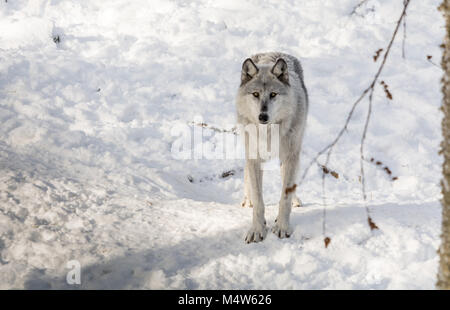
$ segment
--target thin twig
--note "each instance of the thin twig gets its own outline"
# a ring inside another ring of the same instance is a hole
[[[367,197],[366,194],[365,182],[364,163],[364,145],[368,128],[369,123],[371,115],[374,88],[371,88],[371,90],[369,96],[369,103],[367,115],[361,140],[360,147],[360,163],[361,175],[362,195],[365,202]],[[365,203],[366,212],[367,210],[367,215],[370,216],[370,213],[368,208],[366,204]]]
[[[369,0],[363,0],[361,1],[355,6],[350,14],[351,15],[352,15],[356,14],[357,9],[362,6],[362,5],[368,1]]]
[[[324,206],[323,210],[322,215],[323,222],[322,220],[322,232],[325,239],[328,238],[326,234],[326,209]],[[325,186],[325,173],[322,173],[322,198],[323,204],[325,207],[326,203]],[[325,248],[328,245],[326,241],[325,242]],[[330,240],[329,238],[328,240]],[[329,244],[329,241],[328,242]]]
[[[405,54],[405,50],[406,34],[406,11],[403,20],[403,32],[402,49],[402,58],[404,59],[406,58]],[[406,0],[404,0],[403,3],[405,5]]]
[[[427,61],[433,65],[434,66],[440,69],[442,68],[431,60],[432,58],[432,56],[431,55],[427,55]]]
[[[235,135],[237,135],[238,134],[236,126],[230,129],[225,129],[219,128],[215,126],[212,126],[206,123],[201,123],[191,122],[187,124],[191,125],[196,126],[212,130],[212,131],[224,133],[231,133]]]

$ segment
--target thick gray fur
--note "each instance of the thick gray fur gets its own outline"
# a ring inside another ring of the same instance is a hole
[[[273,52],[256,54],[245,60],[242,67],[241,82],[236,99],[237,121],[239,125],[255,124],[259,128],[263,124],[279,124],[279,158],[281,163],[282,189],[279,204],[279,212],[272,230],[279,238],[289,237],[292,233],[289,221],[292,205],[300,206],[300,202],[295,193],[296,189],[296,179],[299,168],[300,154],[307,117],[308,107],[308,96],[303,77],[303,71],[299,60],[293,56],[284,53]],[[264,216],[264,206],[262,190],[262,183],[263,171],[260,166],[263,161],[259,155],[255,157],[249,156],[249,144],[248,135],[245,133],[246,164],[244,172],[245,196],[242,205],[253,207],[253,219],[251,227],[245,238],[247,243],[261,241],[266,237],[267,231],[266,222]],[[270,131],[267,138],[270,139]]]

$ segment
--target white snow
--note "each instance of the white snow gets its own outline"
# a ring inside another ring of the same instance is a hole
[[[251,54],[264,51],[284,51],[300,58],[310,96],[310,110],[302,160],[303,166],[336,136],[353,102],[368,85],[380,63],[371,58],[379,48],[386,48],[404,1],[370,0],[353,15],[349,15],[358,0],[326,1],[230,0],[210,1],[126,0],[92,1],[9,0],[0,4],[0,289],[33,288],[257,289],[433,289],[436,279],[441,215],[440,200],[441,158],[438,154],[440,138],[441,69],[426,60],[439,64],[444,30],[437,0],[411,1],[407,16],[405,60],[402,56],[402,27],[380,79],[387,83],[394,100],[387,99],[381,85],[377,85],[364,155],[382,162],[381,168],[366,162],[368,205],[379,231],[369,232],[359,181],[359,144],[367,110],[367,99],[358,107],[348,129],[333,153],[329,167],[339,173],[339,179],[327,177],[327,234],[332,238],[328,248],[323,247],[321,173],[314,165],[298,192],[305,206],[293,210],[291,220],[294,232],[290,239],[280,240],[270,232],[263,243],[245,245],[243,238],[251,222],[252,209],[239,206],[243,195],[242,159],[176,159],[170,150],[179,137],[171,135],[176,127],[201,118],[207,125],[228,129],[235,123],[234,97],[239,83],[241,62]],[[279,170],[265,171],[264,190],[267,223],[273,226],[280,192]],[[73,259],[81,263],[81,286],[66,283],[67,263]],[[212,129],[204,129],[205,146],[217,145],[221,138]],[[393,181],[382,168],[386,165],[398,179]],[[233,169],[235,174],[223,179],[219,175]]]

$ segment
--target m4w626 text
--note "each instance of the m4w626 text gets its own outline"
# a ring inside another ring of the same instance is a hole
[[[223,305],[232,304],[243,304],[254,305],[258,304],[263,305],[267,305],[271,304],[271,295],[241,295],[237,294],[239,295],[223,295],[222,300]]]

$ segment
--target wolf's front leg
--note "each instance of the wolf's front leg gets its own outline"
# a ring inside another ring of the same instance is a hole
[[[253,207],[253,205],[251,199],[251,187],[248,175],[249,175],[248,166],[246,163],[244,170],[244,198],[241,204],[242,207]]]
[[[252,225],[250,229],[247,233],[245,240],[248,243],[253,242],[257,242],[261,241],[265,238],[267,233],[266,222],[264,216],[264,206],[262,192],[262,176],[261,163],[257,160],[247,159],[246,164],[246,169],[248,169],[248,183],[250,186],[250,198],[253,204],[253,218]]]
[[[292,230],[289,224],[289,220],[292,206],[292,201],[295,194],[296,187],[295,180],[299,163],[299,159],[298,155],[291,155],[283,161],[281,168],[283,180],[282,181],[282,189],[281,198],[279,204],[279,212],[274,226],[272,230],[274,234],[281,238],[288,238],[292,234]]]

